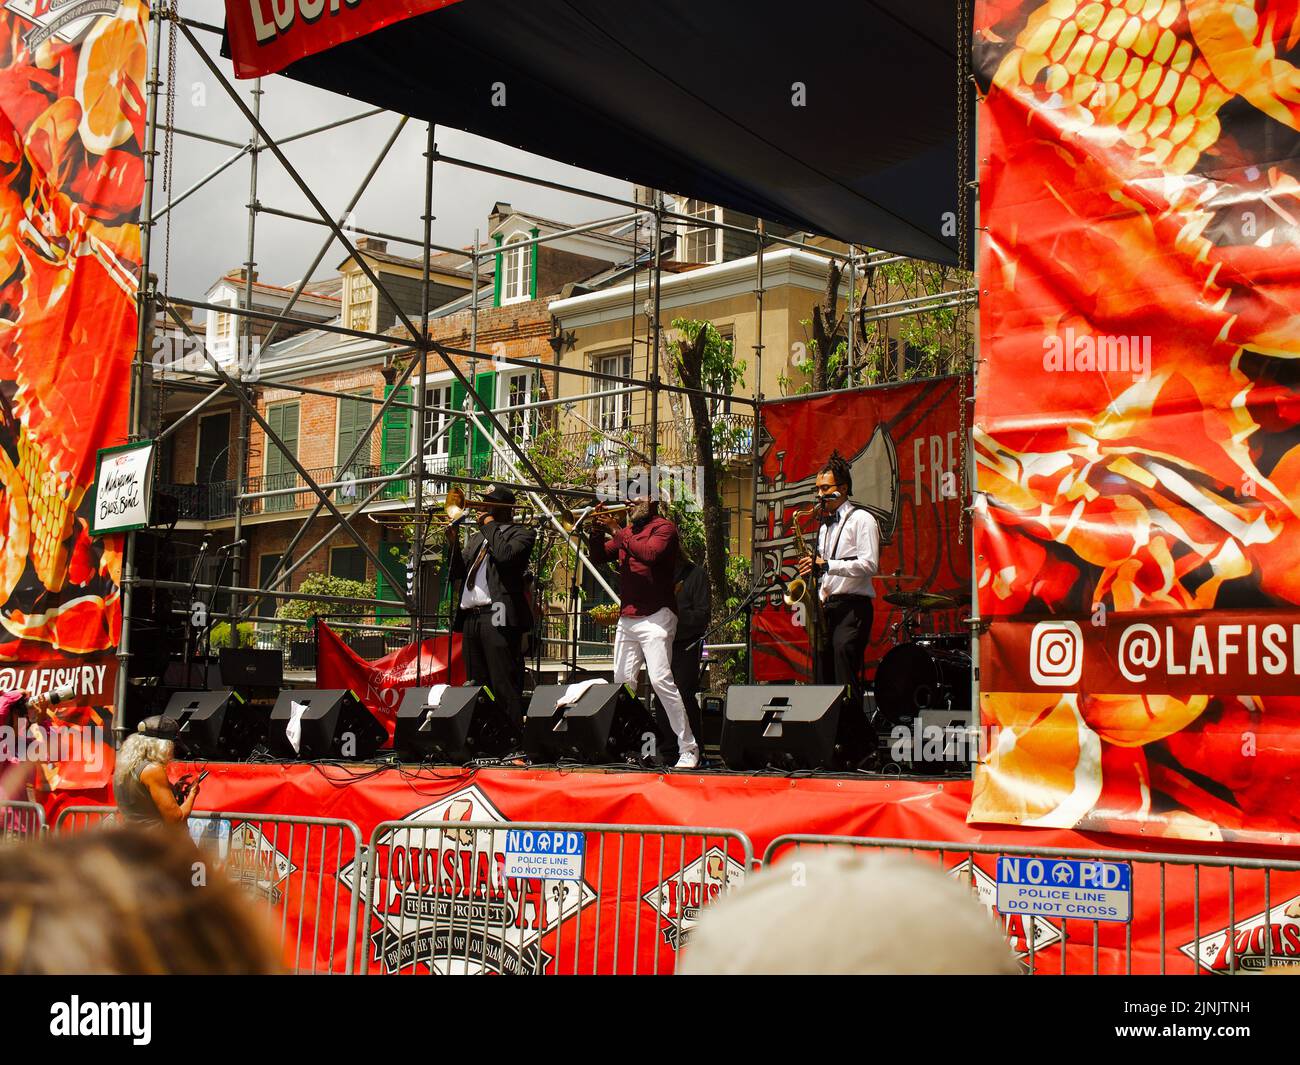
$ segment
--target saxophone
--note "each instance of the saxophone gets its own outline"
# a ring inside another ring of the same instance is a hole
[[[802,604],[805,626],[809,633],[810,643],[815,645],[817,632],[821,625],[821,605],[814,593],[812,584],[799,575],[787,583],[783,599],[784,605],[793,608]],[[791,516],[790,525],[799,556],[806,556],[812,554],[806,543],[800,524],[800,520],[818,509],[815,505],[796,510]]]

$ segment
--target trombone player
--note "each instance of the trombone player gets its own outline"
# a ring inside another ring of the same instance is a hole
[[[879,567],[880,529],[872,513],[848,500],[853,488],[849,464],[835,451],[817,475],[815,481],[820,522],[815,554],[804,555],[797,561],[799,575],[808,580],[815,569],[818,576],[817,591],[825,624],[818,627],[818,643],[813,647],[814,683],[846,685],[856,706],[862,706],[864,690],[862,676],[865,652],[870,639],[875,591],[871,582]]]
[[[467,683],[487,686],[501,704],[520,738],[523,732],[524,634],[532,625],[532,615],[525,594],[525,576],[536,539],[535,528],[514,522],[515,494],[508,489],[490,484],[480,498],[468,508],[477,512],[477,529],[461,550],[458,525],[468,514],[456,517],[444,531],[451,554],[450,584],[459,591],[452,629],[462,633],[462,646]]]

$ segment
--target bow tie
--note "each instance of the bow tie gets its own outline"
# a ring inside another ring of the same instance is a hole
[[[838,523],[842,516],[843,511],[843,507],[840,507],[834,512],[828,515],[823,519],[825,524],[829,526]]]

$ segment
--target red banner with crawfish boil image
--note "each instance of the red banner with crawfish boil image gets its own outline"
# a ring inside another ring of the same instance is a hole
[[[980,510],[975,544],[980,613],[992,620],[980,653],[984,722],[998,731],[975,782],[972,821],[1290,844],[1300,842],[1300,380],[1300,5],[1291,0],[1166,0],[1154,3],[988,0],[976,7],[974,54],[979,89],[981,362],[974,433]]]
[[[961,543],[960,500],[964,498],[959,402],[970,389],[970,378],[953,376],[765,403],[762,409],[762,453],[755,542],[754,584],[770,589],[755,611],[753,633],[756,681],[810,680],[812,672],[807,628],[799,622],[805,613],[784,602],[801,553],[795,526],[809,549],[816,543],[818,525],[809,508],[815,501],[814,481],[818,472],[836,449],[849,462],[853,484],[851,499],[874,514],[882,534],[872,633],[865,660],[868,677],[891,649],[924,632],[967,637],[964,606],[914,611],[886,602],[882,596],[896,592],[936,594],[959,604],[970,603],[970,542]]]
[[[34,693],[71,682],[79,709],[66,719],[73,724],[103,724],[112,695],[120,617],[121,536],[92,540],[88,523],[97,450],[125,440],[131,364],[137,333],[136,293],[141,261],[138,219],[143,187],[147,7],[136,0],[82,0],[56,6],[41,0],[10,0],[0,11],[0,662],[0,672]],[[62,766],[47,771],[50,785],[78,786],[78,767]]]

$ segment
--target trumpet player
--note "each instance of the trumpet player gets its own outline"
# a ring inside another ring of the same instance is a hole
[[[805,555],[798,560],[799,574],[808,580],[815,571],[824,624],[817,627],[821,645],[813,648],[814,679],[817,684],[847,685],[856,705],[861,705],[864,689],[862,673],[873,617],[874,590],[871,578],[878,572],[880,535],[879,525],[871,512],[850,502],[852,482],[848,463],[835,451],[817,475],[815,482],[821,527],[817,536],[815,557]]]
[[[590,555],[595,564],[612,563],[618,566],[622,607],[616,630],[614,649],[614,683],[633,683],[644,660],[650,681],[677,738],[679,758],[674,768],[690,769],[698,766],[700,752],[672,671],[672,646],[678,626],[677,599],[674,590],[680,541],[675,524],[657,515],[658,501],[637,497],[629,502],[630,525],[623,525],[623,515],[595,511],[591,526]]]
[[[461,633],[467,683],[487,686],[505,710],[510,721],[522,737],[524,667],[523,639],[533,620],[524,592],[525,576],[536,538],[536,529],[513,521],[514,492],[491,484],[474,504],[478,528],[461,551],[458,526],[453,522],[445,532],[451,553],[451,585],[460,591],[452,627]]]

